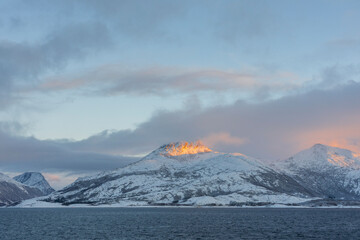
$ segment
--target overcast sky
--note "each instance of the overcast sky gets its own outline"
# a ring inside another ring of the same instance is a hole
[[[321,143],[360,151],[360,31],[358,25],[360,21],[360,0],[304,0],[300,1],[274,0],[239,0],[235,1],[205,0],[194,1],[136,0],[89,0],[85,1],[5,0],[0,3],[0,170],[12,176],[25,171],[42,171],[56,189],[66,185],[77,177],[123,166],[165,143],[183,140],[201,140],[216,151],[239,152],[268,161],[281,160],[316,143]]]

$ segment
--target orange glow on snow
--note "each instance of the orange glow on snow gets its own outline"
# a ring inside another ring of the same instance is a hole
[[[168,155],[173,156],[177,156],[185,154],[193,154],[202,153],[211,152],[213,151],[204,145],[199,141],[195,143],[189,142],[182,142],[178,144],[169,144],[165,149]]]
[[[344,167],[351,166],[354,162],[355,161],[351,161],[347,160],[344,156],[342,156],[335,154],[330,154],[329,159],[328,157],[328,162],[329,162],[334,165]]]

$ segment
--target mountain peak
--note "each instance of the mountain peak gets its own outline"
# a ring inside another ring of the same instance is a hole
[[[344,151],[351,152],[351,151],[345,148],[337,146],[325,145],[326,144],[316,143],[318,144],[314,144],[311,148],[303,150],[305,151],[311,149],[316,150],[333,151]]]
[[[314,144],[311,148],[314,149],[324,149],[328,147],[329,147],[329,146],[319,143]]]
[[[304,151],[315,151],[324,153],[324,154],[330,151],[338,151],[336,150],[343,151],[351,151],[343,148],[327,145],[319,143],[317,143],[315,144],[311,147],[307,149],[303,150]]]
[[[300,167],[311,168],[317,166],[323,169],[333,166],[345,168],[360,169],[360,161],[359,154],[353,152],[349,150],[337,147],[330,146],[322,144],[315,144],[310,148],[302,151],[296,154],[292,157],[285,161],[285,162],[294,164]]]
[[[37,188],[46,195],[47,195],[54,191],[54,190],[49,184],[41,173],[37,172],[26,172],[22,174],[15,177],[14,178],[16,181],[24,184],[30,186]]]
[[[212,152],[212,150],[203,144],[201,141],[193,142],[182,141],[182,142],[169,143],[160,147],[159,150],[167,155],[172,156],[177,156],[187,154],[194,154]]]

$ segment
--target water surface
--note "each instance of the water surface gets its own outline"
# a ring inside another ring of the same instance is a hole
[[[360,239],[360,209],[274,209],[260,208],[256,209],[246,208],[75,208],[23,209],[0,209],[0,239],[129,239]]]

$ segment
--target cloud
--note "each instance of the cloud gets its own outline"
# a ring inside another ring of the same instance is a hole
[[[359,82],[360,78],[360,65],[356,64],[345,65],[335,64],[337,65],[330,66],[323,69],[317,79],[313,79],[310,81],[304,83],[301,90],[306,92],[307,91],[319,89],[328,90],[335,88],[342,85],[350,84],[353,82]]]
[[[190,52],[201,45],[199,53],[205,49],[217,54],[222,50],[233,53],[240,64],[255,62],[248,52],[258,55],[255,61],[273,61],[289,59],[289,66],[306,71],[305,65],[295,66],[293,60],[299,52],[314,51],[320,39],[316,38],[313,47],[300,44],[306,42],[306,33],[312,33],[311,27],[305,31],[294,28],[281,19],[298,19],[284,16],[277,10],[287,8],[283,3],[273,4],[266,1],[205,1],[177,1],[99,0],[77,1],[4,1],[0,25],[2,36],[0,40],[0,111],[25,98],[36,97],[38,92],[67,92],[72,96],[81,93],[105,96],[121,94],[171,96],[179,94],[196,96],[201,99],[200,93],[221,94],[230,92],[238,98],[256,99],[255,104],[240,100],[230,105],[201,108],[200,104],[189,101],[187,109],[158,112],[133,130],[105,131],[81,141],[43,141],[30,137],[15,136],[25,130],[19,123],[0,122],[0,165],[7,171],[45,171],[49,174],[55,174],[51,180],[56,183],[56,177],[66,174],[90,172],[115,168],[135,159],[122,156],[145,154],[166,142],[202,139],[216,150],[233,152],[237,151],[266,159],[284,158],[317,142],[346,147],[357,150],[359,145],[359,67],[355,65],[329,67],[308,83],[288,71],[267,72],[260,69],[250,70],[226,70],[219,68],[195,67],[191,69],[183,67],[156,66],[139,69],[129,69],[117,64],[97,66],[86,72],[76,74],[74,69],[63,75],[59,74],[75,61],[84,68],[117,58],[125,48],[139,46],[133,54],[140,59],[142,54],[149,54],[143,62],[155,55],[154,62],[165,56],[174,56],[171,51],[176,47]],[[313,56],[320,55],[322,61],[331,57],[337,62],[340,56],[350,55],[359,47],[359,39],[354,35],[328,42],[325,38],[324,52],[315,52]],[[285,39],[299,47],[298,51],[281,58],[286,50],[280,47]],[[118,52],[98,59],[95,53],[115,46]],[[91,63],[82,65],[80,61],[91,57]],[[316,59],[311,56],[311,70]],[[180,54],[178,62],[185,56],[193,56]],[[203,57],[214,56],[205,52]],[[156,53],[160,49],[167,54]]]
[[[105,65],[94,70],[79,75],[75,77],[66,76],[49,78],[35,87],[32,91],[48,92],[71,91],[77,90],[88,94],[105,95],[131,94],[136,95],[153,95],[164,96],[176,94],[188,94],[206,92],[220,93],[228,92],[245,93],[255,98],[266,98],[277,94],[291,91],[298,88],[301,84],[301,79],[291,73],[281,72],[264,73],[259,70],[239,71],[223,70],[207,68],[189,69],[177,67],[168,67],[164,66],[143,68],[144,69],[127,69],[120,65]]]
[[[89,1],[83,1],[79,4],[95,13],[95,18],[100,18],[110,23],[116,32],[123,36],[129,37],[138,41],[149,40],[149,38],[164,39],[169,32],[169,23],[179,18],[183,17],[185,13],[185,8],[189,5],[184,1],[177,1],[155,0],[151,1],[131,0],[122,0],[124,1],[110,0],[101,1],[95,0],[91,0]]]
[[[15,134],[19,134],[24,133],[24,132],[27,127],[17,122],[4,121],[0,121],[0,132],[5,133]]]
[[[111,43],[107,28],[103,25],[99,23],[81,23],[68,26],[62,27],[47,36],[41,43],[33,43],[19,42],[7,40],[0,40],[0,109],[10,105],[13,101],[20,100],[24,95],[16,93],[20,86],[30,86],[36,83],[41,75],[47,72],[62,69],[67,65],[69,61],[83,58],[89,54],[105,48]]]
[[[255,104],[239,101],[231,105],[214,107],[207,109],[186,109],[178,111],[167,111],[159,112],[147,121],[141,124],[134,130],[124,130],[116,132],[104,132],[79,142],[69,143],[69,147],[77,150],[113,154],[139,154],[151,151],[162,144],[175,141],[205,139],[210,137],[215,150],[229,152],[239,152],[268,160],[285,158],[304,148],[319,142],[330,144],[336,141],[343,144],[343,148],[352,146],[346,143],[358,144],[360,140],[360,129],[359,125],[360,119],[359,105],[360,101],[360,83],[352,82],[345,85],[338,86],[329,90],[314,90],[309,92]],[[218,136],[220,141],[216,142],[214,136]]]
[[[7,22],[12,18],[20,16],[23,23],[27,20],[39,24],[38,28],[46,26],[45,29],[49,26],[52,28],[65,25],[71,25],[79,22],[98,22],[109,27],[116,37],[128,39],[142,42],[146,42],[153,39],[160,40],[165,39],[169,41],[168,35],[172,30],[171,23],[186,16],[186,10],[192,5],[190,1],[177,1],[155,0],[148,1],[134,0],[124,0],[120,1],[114,0],[81,0],[77,1],[67,0],[50,2],[48,1],[38,1],[32,2],[15,0],[8,2],[7,7],[10,13]]]
[[[183,39],[182,30],[178,31],[174,31],[174,26],[186,23],[191,23],[188,27],[192,31],[196,31],[199,36],[205,32],[210,35],[232,43],[243,38],[260,38],[274,32],[274,27],[276,24],[275,14],[271,11],[271,6],[265,1],[252,1],[246,0],[236,1],[230,0],[225,3],[221,1],[213,0],[192,1],[184,0],[176,0],[172,1],[162,0],[143,1],[139,0],[125,0],[121,1],[111,0],[92,0],[90,1],[78,1],[77,4],[82,8],[84,8],[93,13],[95,17],[108,23],[122,36],[128,37],[136,41],[153,40],[177,41]],[[204,26],[204,18],[206,23],[206,29]]]
[[[228,133],[224,132],[221,132],[217,133],[213,133],[201,139],[205,144],[211,147],[216,146],[214,147],[218,147],[222,145],[228,145],[237,147],[245,143],[246,141],[246,139],[241,138],[232,136]]]
[[[353,120],[355,121],[344,124],[329,126],[320,127],[316,130],[308,131],[301,132],[296,135],[296,139],[291,140],[298,143],[300,148],[307,147],[309,142],[323,143],[324,144],[337,147],[344,148],[360,153],[360,136],[359,138],[360,130],[360,125],[355,122],[356,119]]]
[[[227,5],[221,2],[221,6],[217,6],[214,20],[214,34],[229,43],[235,44],[236,43],[244,43],[243,39],[252,39],[263,38],[276,32],[276,27],[278,24],[278,20],[268,1],[252,1],[245,0],[241,1],[229,1]]]
[[[142,42],[152,40],[164,40],[167,42],[182,38],[183,32],[180,26],[186,24],[190,33],[194,30],[201,30],[196,32],[199,36],[205,32],[204,36],[214,35],[227,41],[235,39],[262,37],[268,33],[274,32],[273,27],[276,23],[273,11],[273,5],[269,4],[268,1],[230,0],[226,2],[215,0],[201,0],[196,2],[187,0],[175,0],[171,1],[163,0],[153,0],[149,1],[133,0],[81,0],[77,1],[65,0],[56,2],[40,1],[33,2],[23,1],[10,1],[4,6],[8,5],[6,9],[14,12],[18,10],[18,15],[24,15],[25,20],[29,13],[35,15],[30,18],[34,21],[38,19],[44,22],[59,23],[58,19],[62,19],[60,23],[70,24],[79,20],[96,20],[108,26],[119,36]],[[9,16],[9,21],[19,16]],[[45,8],[49,15],[42,14]],[[26,22],[20,18],[16,21]],[[27,14],[20,14],[23,12]]]
[[[333,47],[350,48],[356,48],[360,47],[360,38],[342,38],[334,40],[328,42],[327,44],[333,46]]]
[[[13,172],[38,171],[51,173],[52,172],[67,172],[78,173],[95,172],[114,169],[128,164],[138,159],[137,158],[120,156],[112,156],[96,153],[88,153],[73,151],[66,148],[62,141],[55,141],[39,140],[32,137],[25,137],[17,136],[0,131],[0,168],[2,171]]]
[[[268,161],[286,158],[297,152],[314,144],[319,143],[327,144],[359,151],[360,137],[360,114],[359,110],[360,96],[360,83],[350,82],[327,90],[315,90],[274,100],[256,103],[251,103],[240,101],[230,105],[225,105],[208,108],[195,107],[174,111],[166,111],[158,112],[133,130],[105,131],[81,141],[38,140],[31,137],[21,137],[4,133],[4,130],[21,131],[21,127],[11,123],[4,124],[0,133],[0,157],[1,171],[12,172],[39,171],[64,176],[68,180],[74,178],[74,174],[87,174],[103,170],[115,169],[138,159],[124,156],[146,154],[166,143],[185,140],[192,141],[200,139],[211,145],[212,150],[224,152],[239,152]]]
[[[61,176],[54,174],[46,173],[42,175],[44,175],[44,176],[47,180],[48,181],[55,182],[59,182],[61,178],[59,177]]]

